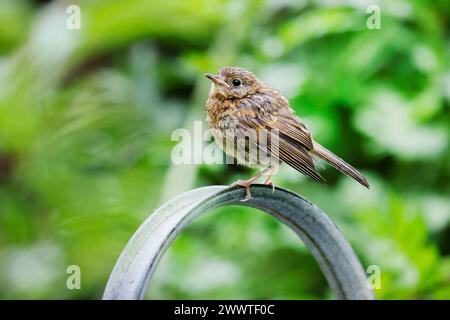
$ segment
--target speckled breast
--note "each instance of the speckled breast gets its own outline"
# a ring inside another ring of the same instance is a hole
[[[270,164],[265,153],[261,150],[258,144],[258,131],[252,128],[246,128],[238,121],[246,116],[255,116],[254,111],[242,107],[242,101],[238,102],[233,100],[226,100],[208,99],[206,106],[207,120],[211,133],[219,147],[228,155],[236,159],[237,163],[250,167],[264,167]]]

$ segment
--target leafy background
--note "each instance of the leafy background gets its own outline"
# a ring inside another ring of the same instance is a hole
[[[251,175],[253,171],[234,165],[172,165],[170,158],[172,148],[171,133],[175,128],[191,128],[193,121],[204,119],[203,106],[210,83],[201,75],[225,65],[245,66],[282,91],[313,132],[317,140],[366,173],[374,187],[369,191],[327,167],[323,172],[330,184],[325,188],[283,166],[274,182],[304,195],[328,213],[354,247],[364,266],[377,265],[381,270],[381,288],[374,291],[379,299],[450,299],[450,162],[449,149],[450,115],[450,3],[445,0],[330,1],[284,0],[224,1],[194,0],[190,1],[136,0],[43,1],[1,0],[0,5],[0,298],[99,299],[112,267],[129,238],[146,217],[164,201],[194,187],[231,182]],[[207,215],[188,228],[169,250],[158,269],[146,298],[247,298],[328,299],[333,297],[313,258],[292,232],[273,219],[250,209],[227,207]],[[74,2],[81,7],[82,30],[66,29],[66,7]],[[81,290],[66,289],[67,265],[80,265],[82,275]],[[381,30],[368,30],[366,7],[374,4],[381,8]]]

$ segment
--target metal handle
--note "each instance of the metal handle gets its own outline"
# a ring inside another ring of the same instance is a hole
[[[178,234],[195,219],[200,215],[215,208],[231,204],[254,207],[272,215],[291,228],[303,241],[313,254],[337,299],[374,299],[374,294],[367,284],[366,276],[362,267],[351,247],[334,224],[323,211],[307,200],[296,194],[286,190],[262,185],[252,185],[251,190],[252,198],[245,202],[240,201],[245,197],[245,189],[238,187],[216,186],[204,187],[187,192],[169,201],[149,216],[132,237],[119,258],[109,278],[104,294],[102,299],[143,299],[149,282],[163,254]]]

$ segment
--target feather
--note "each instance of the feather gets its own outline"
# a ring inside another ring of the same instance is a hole
[[[327,149],[322,146],[316,142],[314,142],[314,148],[311,152],[327,162],[336,169],[354,179],[367,188],[370,189],[370,186],[367,179],[357,170],[353,167]]]

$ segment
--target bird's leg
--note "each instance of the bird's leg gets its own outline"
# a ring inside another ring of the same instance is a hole
[[[247,180],[238,180],[230,185],[233,186],[241,186],[245,188],[246,190],[246,198],[240,201],[246,201],[252,198],[251,197],[250,187],[253,183],[256,180],[263,175],[268,171],[270,171],[271,172],[269,178],[269,179],[266,179],[265,185],[266,183],[270,179],[273,169],[272,167],[269,167],[263,170],[253,177]]]
[[[266,178],[264,182],[265,186],[266,185],[272,186],[272,189],[274,193],[275,188],[274,184],[270,181],[273,175],[274,167],[268,167],[267,169]]]

